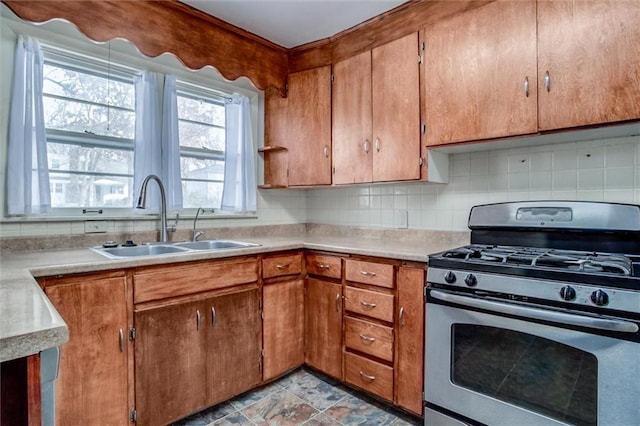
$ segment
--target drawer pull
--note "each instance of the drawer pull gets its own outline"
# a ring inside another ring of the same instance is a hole
[[[122,328],[120,328],[119,331],[119,346],[120,352],[124,352],[125,350],[125,341],[124,332]]]
[[[284,270],[289,268],[290,264],[278,264],[277,263],[276,268],[280,270]]]
[[[201,314],[199,310],[197,310],[196,313],[196,322],[197,330],[200,330],[201,326]]]
[[[404,324],[404,307],[401,307],[399,313],[399,318],[398,323],[399,321],[399,326],[403,326]]]
[[[217,315],[215,307],[211,307],[212,321],[212,326],[215,326],[217,322]]]
[[[328,264],[316,263],[317,268],[324,270],[330,269],[330,266]]]
[[[365,271],[361,271],[361,275],[366,276],[375,277],[376,275],[376,273],[375,272]]]
[[[372,309],[376,307],[377,305],[374,303],[372,303],[364,301],[360,301],[361,305],[366,308],[368,309]]]
[[[359,373],[361,377],[362,378],[367,381],[372,382],[377,378],[374,376],[368,375],[361,371]]]
[[[372,343],[376,341],[376,338],[368,336],[361,334],[359,336],[364,342],[368,343]]]

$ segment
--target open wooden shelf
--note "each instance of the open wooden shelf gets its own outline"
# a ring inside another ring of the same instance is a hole
[[[287,148],[283,146],[266,146],[258,148],[258,152],[264,153],[266,152],[285,151],[287,150]]]

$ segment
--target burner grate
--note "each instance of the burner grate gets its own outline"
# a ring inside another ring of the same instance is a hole
[[[628,276],[632,274],[632,260],[625,256],[612,254],[538,248],[495,246],[484,246],[472,245],[449,251],[443,254],[444,258],[467,260],[482,263],[493,263],[526,267],[558,269],[594,273],[601,273],[623,275]]]

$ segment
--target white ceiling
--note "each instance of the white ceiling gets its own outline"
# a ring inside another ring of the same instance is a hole
[[[220,0],[180,0],[184,3],[264,38],[286,48],[294,47],[331,36],[389,10],[405,2],[406,0]]]

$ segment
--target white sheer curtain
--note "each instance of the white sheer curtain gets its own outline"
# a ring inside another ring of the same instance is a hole
[[[235,212],[256,212],[256,178],[254,149],[252,137],[250,114],[250,103],[248,97],[238,94],[234,94],[225,100],[226,124],[225,168],[223,196],[220,210]]]
[[[166,188],[167,206],[167,210],[180,210],[183,206],[181,173],[180,164],[180,152],[177,101],[176,77],[172,75],[166,75],[164,80],[162,120],[162,169],[163,173],[162,178]]]
[[[160,192],[156,182],[150,182],[147,188],[146,208],[142,210],[135,208],[142,182],[150,173],[161,177],[161,148],[160,144],[161,126],[161,113],[158,90],[158,74],[150,71],[144,71],[141,75],[137,76],[134,81],[136,100],[136,112],[134,158],[134,192],[133,196],[134,212],[143,214],[156,213],[160,212]]]
[[[51,212],[51,200],[47,156],[46,138],[43,108],[43,57],[37,40],[19,35],[16,47],[9,127],[7,174],[7,207],[9,215],[21,215]]]

